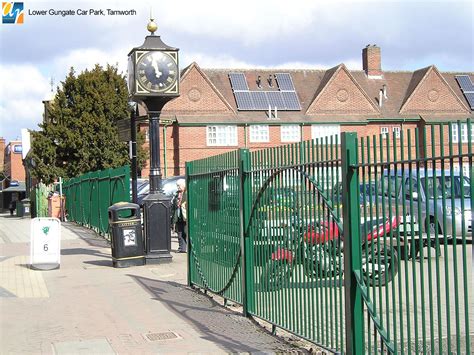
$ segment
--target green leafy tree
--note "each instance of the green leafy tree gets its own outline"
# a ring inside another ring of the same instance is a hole
[[[139,126],[137,123],[137,134],[136,138],[137,144],[137,167],[138,173],[144,167],[145,167],[148,157],[148,153],[144,148],[143,150],[143,146],[145,143],[145,134],[139,130]]]
[[[87,70],[76,76],[73,67],[56,94],[54,99],[49,107],[48,120],[40,125],[41,130],[32,134],[32,156],[34,163],[32,175],[48,183],[59,177],[70,178],[87,172],[122,166],[129,163],[128,144],[119,140],[116,122],[121,119],[130,117],[130,108],[128,104],[128,94],[124,77],[119,74],[116,67],[108,65],[105,69],[97,65],[91,70]]]

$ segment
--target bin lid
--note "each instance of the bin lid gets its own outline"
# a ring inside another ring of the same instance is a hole
[[[134,210],[140,209],[140,207],[138,204],[127,202],[119,202],[112,205],[108,208],[108,211],[116,211],[125,210],[129,209]]]

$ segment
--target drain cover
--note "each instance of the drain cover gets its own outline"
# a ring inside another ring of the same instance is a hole
[[[145,338],[149,341],[153,342],[156,341],[163,341],[168,340],[180,338],[179,337],[176,333],[172,332],[162,332],[160,333],[151,333],[145,334]]]

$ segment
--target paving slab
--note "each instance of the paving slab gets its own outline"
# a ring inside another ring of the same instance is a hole
[[[211,354],[243,352],[250,353],[281,353],[303,351],[273,336],[247,319],[223,307],[210,298],[186,286],[186,254],[173,253],[172,263],[126,268],[112,268],[109,242],[87,229],[71,223],[62,223],[61,264],[60,269],[45,271],[28,269],[30,219],[9,218],[0,214],[0,228],[6,236],[0,246],[0,354],[80,354],[105,353],[127,354],[190,353]],[[177,250],[177,241],[173,240],[172,250]]]

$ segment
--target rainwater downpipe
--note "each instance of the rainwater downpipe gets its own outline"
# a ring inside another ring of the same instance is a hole
[[[168,177],[167,176],[167,170],[168,166],[167,161],[167,127],[173,123],[167,122],[163,124],[163,151],[164,169],[164,178]]]
[[[244,142],[245,148],[248,148],[248,140],[247,136],[248,130],[248,126],[246,123],[244,126]]]

